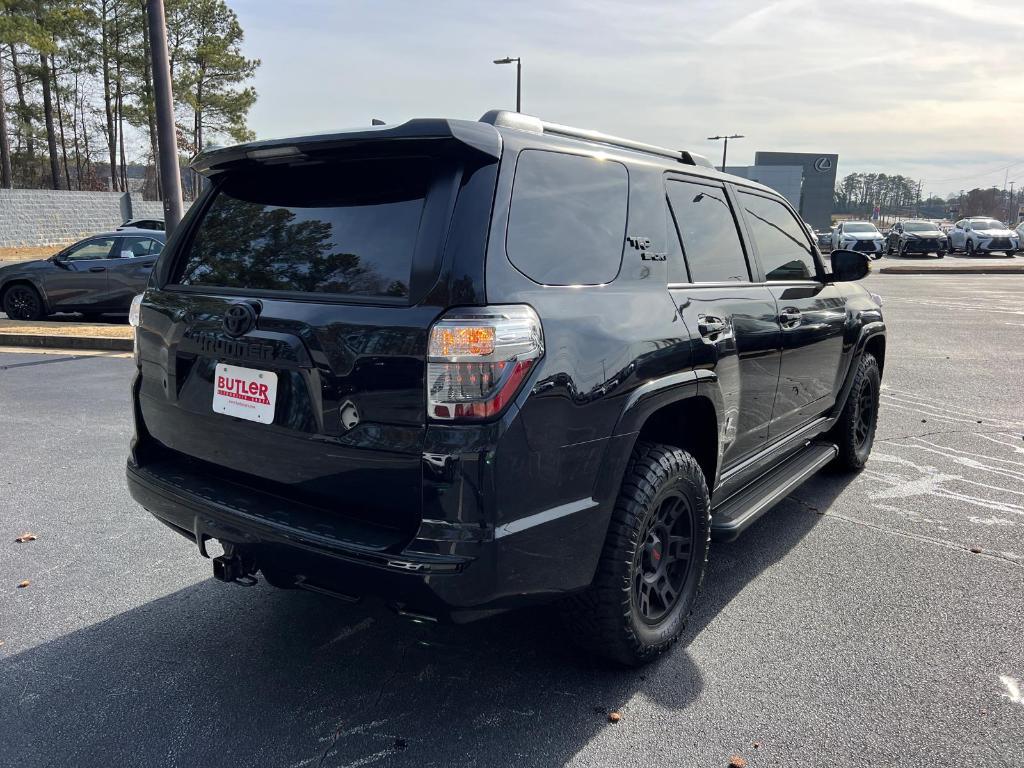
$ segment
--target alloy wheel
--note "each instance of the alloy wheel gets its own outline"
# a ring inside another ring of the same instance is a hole
[[[857,418],[854,431],[857,451],[863,449],[868,443],[871,437],[873,429],[876,404],[875,405],[874,388],[870,382],[866,381],[859,394],[857,408]]]
[[[33,289],[22,286],[15,286],[10,289],[5,297],[4,306],[5,311],[11,319],[20,320],[30,320],[38,317],[41,309],[38,296]]]
[[[693,512],[689,500],[679,492],[663,497],[654,514],[650,516],[644,528],[634,560],[634,579],[632,595],[636,610],[644,623],[654,625],[669,615],[678,602],[689,574],[693,557]]]

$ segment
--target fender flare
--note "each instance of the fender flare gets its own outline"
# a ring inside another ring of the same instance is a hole
[[[717,438],[719,454],[722,446],[721,434],[723,405],[716,374],[704,368],[673,373],[645,382],[630,392],[625,401],[604,453],[594,490],[594,497],[609,513],[618,493],[628,460],[642,428],[651,415],[662,408],[682,401],[699,397],[711,401],[719,431]]]
[[[829,417],[833,419],[838,418],[844,408],[866,346],[870,340],[879,336],[886,337],[886,327],[884,321],[876,320],[864,324],[861,328],[843,384]]]

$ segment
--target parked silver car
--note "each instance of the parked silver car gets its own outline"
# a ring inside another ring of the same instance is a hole
[[[1010,229],[1003,222],[987,217],[975,217],[958,220],[948,234],[950,252],[965,251],[969,256],[977,253],[1002,252],[1011,255],[1020,249],[1021,240],[1018,232]]]

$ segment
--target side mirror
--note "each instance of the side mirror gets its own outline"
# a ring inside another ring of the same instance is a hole
[[[863,253],[846,249],[834,250],[830,255],[831,263],[832,280],[836,282],[850,282],[860,280],[871,272],[868,257]]]

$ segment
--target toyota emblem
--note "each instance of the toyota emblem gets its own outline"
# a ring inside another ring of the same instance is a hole
[[[223,322],[223,326],[226,333],[233,337],[238,337],[247,333],[252,330],[256,323],[256,312],[252,305],[247,303],[240,302],[231,305],[227,310]]]

